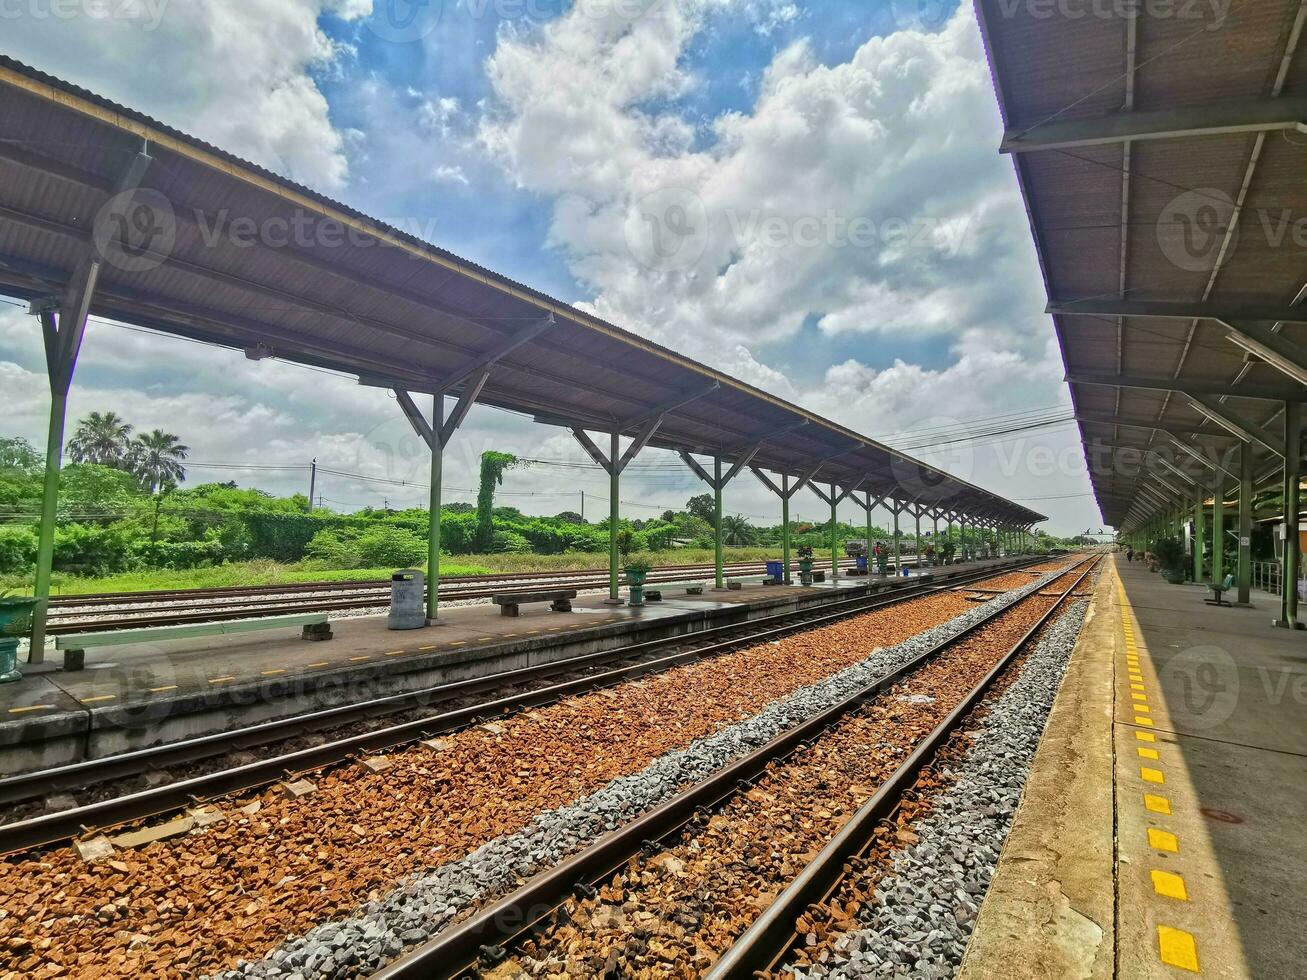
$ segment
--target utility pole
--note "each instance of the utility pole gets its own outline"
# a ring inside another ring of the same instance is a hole
[[[313,507],[313,501],[315,496],[316,484],[316,457],[311,461],[311,472],[309,494],[310,511]]]
[[[580,493],[580,515],[583,523],[585,523],[585,492],[583,489]]]

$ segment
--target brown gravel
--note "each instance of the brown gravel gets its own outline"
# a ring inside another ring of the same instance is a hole
[[[607,973],[635,977],[691,977],[701,975],[836,833],[912,750],[1056,600],[1033,596],[953,648],[780,764],[773,764],[751,790],[732,799],[717,815],[696,817],[669,848],[654,857],[633,860],[591,899],[569,901],[562,921],[537,938],[527,940],[516,957],[496,970],[496,977],[539,976],[560,972],[589,976]],[[858,908],[855,899],[833,912],[826,928],[846,928]]]
[[[502,720],[497,733],[481,727],[446,736],[447,750],[437,754],[419,749],[395,752],[389,770],[374,774],[350,765],[315,775],[317,793],[294,801],[274,788],[223,803],[229,819],[198,833],[122,853],[113,862],[86,866],[67,848],[9,859],[0,865],[0,977],[181,977],[229,967],[238,959],[262,955],[288,937],[387,893],[400,878],[464,856],[488,839],[517,830],[540,812],[573,802],[617,777],[638,771],[662,753],[747,717],[774,700],[861,659],[877,646],[890,646],[972,608],[959,594],[940,593],[763,645]],[[260,810],[245,816],[235,808],[257,802]]]

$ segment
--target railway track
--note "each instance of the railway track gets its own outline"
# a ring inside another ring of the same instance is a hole
[[[497,977],[548,975],[580,966],[585,972],[694,974],[738,978],[773,969],[798,942],[796,924],[807,907],[829,897],[840,881],[847,858],[859,851],[945,741],[1092,572],[1097,560],[1091,556],[1054,580],[1069,584],[1048,595],[1054,583],[988,615],[766,743],[546,871],[380,970],[378,979],[492,974]],[[874,787],[855,785],[871,776],[876,755],[882,771]],[[787,858],[818,851],[804,866],[786,867]],[[905,731],[912,734],[903,745],[895,741]]]
[[[52,597],[48,634],[54,636],[84,632],[180,625],[312,612],[345,612],[384,607],[390,602],[389,582],[318,583],[284,586],[264,586]],[[441,596],[444,601],[481,600],[520,591],[522,584],[548,584],[560,588],[599,590],[608,588],[608,573],[606,569],[571,572],[514,573],[446,578],[441,582]],[[715,573],[712,565],[666,566],[653,571],[646,580],[650,586],[698,576],[709,577]],[[764,573],[766,562],[742,562],[724,566],[727,577]],[[813,564],[816,570],[830,570],[830,560]],[[853,567],[853,561],[841,562],[841,570]],[[914,561],[905,557],[905,565],[911,567]]]
[[[67,840],[93,828],[107,828],[140,821],[279,780],[287,774],[317,770],[363,754],[379,752],[597,689],[608,687],[874,611],[889,609],[924,596],[1009,577],[1012,571],[1038,564],[1033,559],[1010,566],[993,567],[942,581],[901,587],[891,593],[841,599],[812,610],[777,615],[664,640],[659,640],[335,708],[58,768],[0,779],[0,802],[17,820],[0,825],[0,855]],[[52,814],[22,803],[52,794],[84,791],[89,786],[105,787],[94,801]],[[224,767],[223,757],[262,748],[264,758]],[[137,783],[147,773],[156,781],[162,773],[177,777],[167,784],[143,788]],[[313,735],[317,744],[298,744]],[[388,723],[377,729],[376,720],[385,717]]]

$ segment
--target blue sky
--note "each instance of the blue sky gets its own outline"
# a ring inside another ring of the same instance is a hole
[[[1073,428],[1063,424],[959,453],[954,438],[987,418],[1068,403],[1033,252],[1009,162],[996,153],[1001,127],[970,7],[821,0],[637,0],[577,0],[453,0],[413,9],[406,0],[255,0],[134,3],[163,11],[157,20],[29,17],[7,20],[0,50],[129,104],[502,272],[872,435],[923,429],[948,437],[918,454],[1002,494],[1031,500],[1064,532],[1098,525]],[[249,464],[236,478],[280,492],[296,488],[301,474],[255,468],[319,458],[346,472],[380,473],[375,443],[404,438],[395,405],[349,381],[275,362],[255,364],[193,344],[93,324],[74,390],[73,412],[113,407],[145,427],[161,424],[181,433],[199,461]],[[37,333],[16,307],[0,304],[0,380],[18,394],[12,425],[33,439],[43,432],[47,398]],[[470,486],[477,453],[486,448],[578,458],[567,437],[491,410],[474,411],[453,464],[452,486]],[[649,203],[670,197],[702,212],[706,234],[697,251],[669,267],[651,259],[639,237]],[[653,455],[628,483],[631,503],[678,504],[697,486]],[[333,497],[340,506],[372,503],[382,493],[416,504],[420,490],[342,479]],[[577,480],[541,470],[507,492],[573,493]],[[776,508],[760,487],[740,482],[727,506],[763,516]],[[418,28],[396,38],[395,17],[413,11]],[[548,513],[553,500],[522,497]]]

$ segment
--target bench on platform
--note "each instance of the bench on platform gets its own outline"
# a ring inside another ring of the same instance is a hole
[[[671,590],[682,591],[690,595],[702,595],[706,587],[706,583],[702,581],[683,581],[679,582],[661,582],[646,586],[644,595],[645,601],[662,601],[662,592]]]
[[[520,615],[520,605],[541,602],[550,602],[552,610],[556,612],[572,612],[571,600],[577,597],[577,589],[562,589],[560,590],[546,590],[495,595],[493,599],[494,604],[499,605],[503,616],[516,617]]]
[[[330,640],[332,636],[326,613],[306,613],[262,618],[108,631],[99,633],[83,633],[60,635],[55,638],[56,649],[64,652],[64,669],[70,671],[84,669],[85,649],[92,648],[235,634],[299,626],[303,628],[302,637],[307,640]]]
[[[741,590],[746,583],[764,584],[773,583],[774,579],[769,575],[747,575],[745,576],[733,576],[726,579],[726,585],[729,590]]]
[[[1220,584],[1214,582],[1209,585],[1214,597],[1213,599],[1204,600],[1206,604],[1217,606],[1233,607],[1231,603],[1223,599],[1224,593],[1231,590],[1234,586],[1234,574],[1228,574]]]

